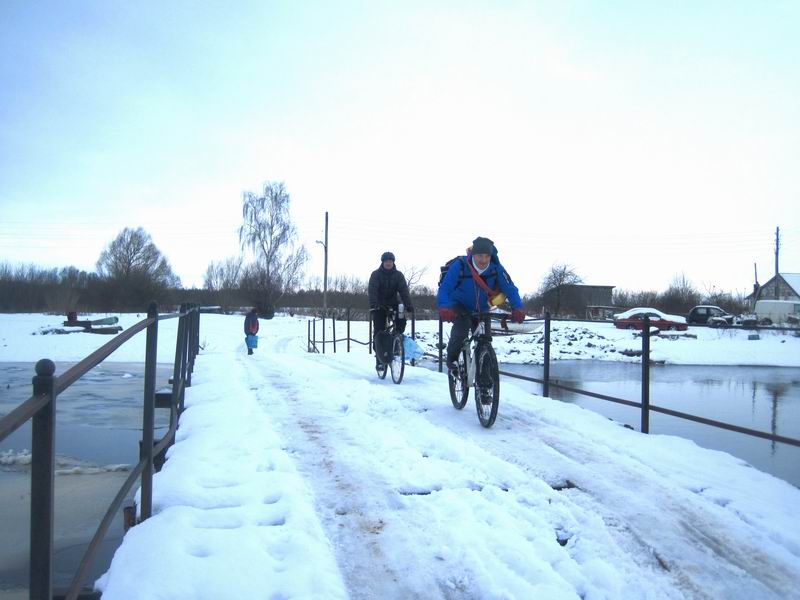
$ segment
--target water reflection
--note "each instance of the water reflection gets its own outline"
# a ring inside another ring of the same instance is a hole
[[[723,367],[666,365],[651,368],[650,403],[654,405],[778,435],[800,439],[800,369],[769,367]],[[691,439],[704,447],[726,451],[765,471],[800,486],[800,448],[716,428],[657,413],[650,413],[650,433],[673,434]],[[638,402],[641,398],[641,365],[598,361],[556,361],[551,364],[551,381],[576,388]],[[551,387],[551,398],[574,403],[639,429],[640,410]],[[543,367],[535,365],[506,365],[501,366],[503,370],[542,379]],[[515,381],[535,394],[541,394],[541,385]]]

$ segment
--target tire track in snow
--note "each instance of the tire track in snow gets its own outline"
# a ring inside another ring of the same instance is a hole
[[[296,468],[307,478],[315,493],[319,518],[336,552],[337,560],[352,598],[421,598],[417,591],[406,587],[404,579],[394,569],[383,553],[379,538],[386,524],[382,518],[388,508],[385,504],[368,501],[362,490],[379,484],[375,480],[365,481],[362,475],[349,469],[347,464],[337,458],[326,441],[332,434],[321,420],[302,411],[294,411],[297,401],[297,391],[282,371],[280,361],[276,361],[277,355],[290,344],[291,338],[281,338],[264,365],[247,365],[250,381],[260,386],[259,401],[273,418],[288,442],[303,437],[301,444],[291,444],[289,451],[296,463]],[[315,451],[308,449],[309,444]]]

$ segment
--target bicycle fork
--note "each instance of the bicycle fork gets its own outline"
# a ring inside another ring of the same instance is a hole
[[[476,348],[470,346],[467,353],[467,386],[475,386],[476,363],[475,356],[475,352]]]

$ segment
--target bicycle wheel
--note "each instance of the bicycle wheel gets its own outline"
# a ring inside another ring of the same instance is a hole
[[[462,351],[459,355],[458,362],[458,377],[454,377],[453,372],[448,372],[448,379],[451,401],[454,407],[459,410],[463,409],[467,401],[469,393],[469,384],[467,380],[466,351]]]
[[[499,375],[496,355],[490,343],[481,343],[476,352],[476,386],[475,400],[479,421],[483,427],[488,428],[494,424],[497,415],[499,404]]]
[[[404,372],[404,353],[403,334],[397,334],[393,337],[392,344],[392,360],[390,364],[390,368],[393,382],[396,384],[400,384],[402,380]]]
[[[385,379],[387,372],[387,364],[381,362],[380,366],[376,366],[376,371],[380,379]]]

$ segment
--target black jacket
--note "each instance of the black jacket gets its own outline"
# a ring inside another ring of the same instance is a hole
[[[395,307],[398,303],[398,293],[406,309],[413,310],[413,308],[407,284],[404,275],[393,266],[391,270],[387,270],[382,266],[372,272],[369,282],[368,291],[370,308],[377,308],[383,306],[391,306]]]

